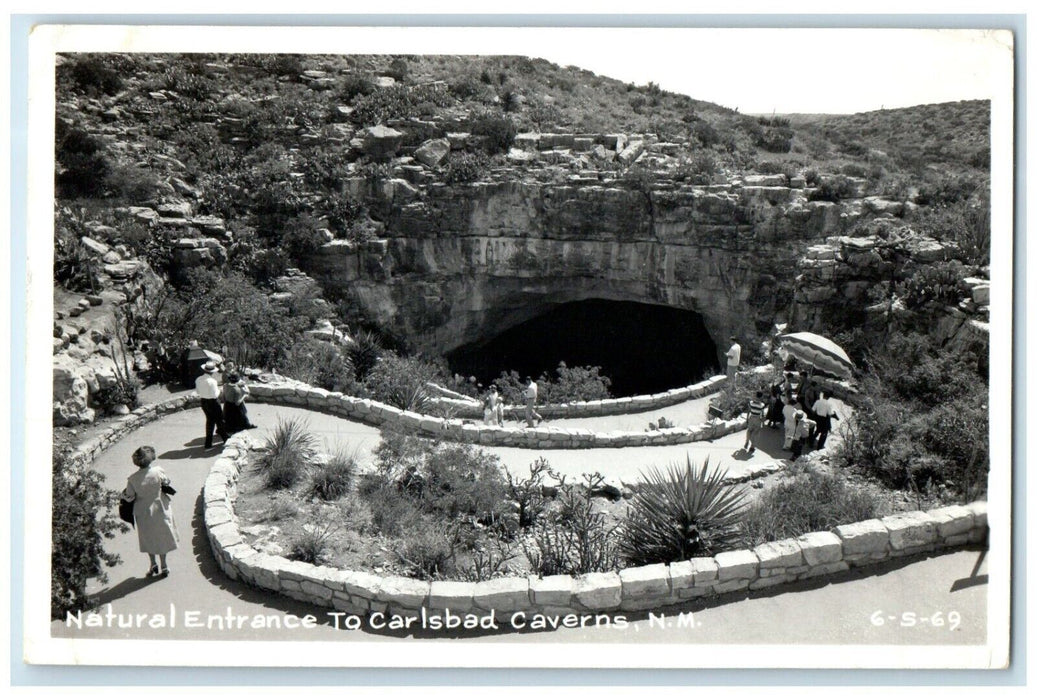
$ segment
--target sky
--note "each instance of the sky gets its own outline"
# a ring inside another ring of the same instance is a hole
[[[681,29],[634,37],[627,29],[620,50],[597,51],[573,42],[554,43],[538,50],[537,55],[563,65],[572,65],[635,84],[656,83],[662,88],[752,114],[787,113],[847,113],[969,99],[991,99],[997,77],[1011,73],[1011,34],[989,32],[931,30],[788,29]]]

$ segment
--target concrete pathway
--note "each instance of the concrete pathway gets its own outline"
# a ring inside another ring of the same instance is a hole
[[[628,615],[628,628],[606,627],[518,633],[512,628],[477,637],[486,642],[564,641],[583,642],[776,643],[846,643],[981,644],[986,636],[985,568],[980,551],[959,551],[926,559],[897,562],[874,575],[846,574],[827,580],[750,596],[728,597],[668,611],[671,625],[652,624],[646,614]],[[110,550],[121,555],[123,562],[110,570],[108,584],[91,583],[90,592],[97,595],[101,614],[110,608],[115,614],[148,616],[167,613],[173,604],[181,625],[156,629],[144,625],[122,628],[106,625],[79,629],[63,620],[52,622],[52,634],[57,637],[134,639],[388,641],[399,638],[387,632],[336,630],[326,610],[247,587],[226,577],[215,565],[202,525],[201,488],[220,447],[206,451],[202,446],[203,415],[199,409],[168,416],[146,426],[102,454],[94,464],[112,488],[121,488],[134,469],[129,456],[138,445],[151,444],[179,492],[172,499],[181,538],[180,548],[169,556],[170,576],[162,580],[146,579],[147,557],[138,552],[135,531],[119,536],[107,544]],[[302,417],[326,445],[356,449],[365,460],[379,440],[377,429],[302,409],[257,404],[249,407],[253,421],[262,426],[253,433],[261,436],[283,418]],[[204,621],[211,615],[316,616],[317,627],[303,630],[188,628],[182,624],[185,611],[197,611]],[[915,613],[917,618],[957,612],[961,619],[955,630],[920,623],[904,628],[899,621],[875,627],[870,618],[879,609],[885,614]],[[680,627],[671,614],[682,611],[694,611],[694,628]]]

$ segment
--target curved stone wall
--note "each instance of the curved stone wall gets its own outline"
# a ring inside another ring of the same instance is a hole
[[[744,429],[746,424],[745,416],[682,428],[669,428],[643,432],[629,431],[597,432],[583,428],[537,427],[499,427],[457,418],[445,419],[403,410],[368,399],[361,399],[300,384],[250,384],[251,396],[254,401],[304,407],[376,426],[389,426],[426,436],[489,446],[521,447],[543,449],[570,449],[683,444],[721,436]]]
[[[727,381],[727,376],[718,375],[692,385],[654,394],[558,404],[547,404],[537,407],[537,412],[548,419],[595,417],[652,411],[710,395],[717,392]],[[453,396],[443,396],[432,399],[433,404],[442,408],[459,418],[482,419],[482,403],[466,397],[460,398]],[[508,405],[504,409],[506,418],[518,420],[524,416],[524,406]]]
[[[230,578],[298,600],[361,616],[376,612],[404,615],[421,615],[421,611],[490,614],[501,620],[538,613],[553,615],[648,610],[731,592],[755,590],[829,574],[900,557],[985,541],[987,536],[986,502],[946,507],[927,512],[916,511],[840,526],[829,532],[817,532],[756,547],[678,562],[637,567],[607,573],[503,578],[480,582],[429,581],[310,565],[259,552],[243,541],[234,511],[239,471],[247,458],[250,442],[246,436],[236,436],[230,440],[208,474],[203,493],[205,526],[213,554],[221,569]]]

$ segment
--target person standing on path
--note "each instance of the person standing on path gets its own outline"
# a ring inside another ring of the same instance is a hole
[[[732,344],[726,354],[727,360],[727,377],[732,378],[734,377],[740,364],[741,352],[741,348],[735,336],[730,337]]]
[[[832,426],[832,420],[837,418],[830,402],[824,392],[819,392],[819,397],[812,407],[817,425],[816,440],[816,446],[818,450],[823,449]]]
[[[763,426],[766,404],[763,399],[763,391],[756,391],[755,398],[750,401],[747,419],[747,426],[745,442],[743,449],[751,455],[755,452],[755,440],[757,435]]]
[[[816,424],[812,419],[808,418],[803,410],[798,410],[796,414],[796,422],[793,441],[791,447],[792,459],[796,460],[803,454],[804,447],[808,445],[809,437],[816,428]]]
[[[212,447],[214,429],[218,433],[222,441],[226,442],[229,437],[224,425],[223,415],[219,400],[220,396],[220,389],[213,375],[218,370],[214,362],[208,361],[201,367],[204,373],[197,378],[195,384],[196,391],[201,399],[201,406],[206,418],[204,447],[208,449]]]
[[[525,404],[525,417],[528,427],[532,428],[542,420],[542,416],[536,412],[535,408],[538,394],[538,386],[534,380],[530,377],[526,377],[527,386],[524,392]]]
[[[169,478],[161,467],[154,463],[155,449],[149,446],[141,446],[133,453],[132,460],[139,470],[128,478],[127,485],[122,494],[122,499],[133,503],[134,524],[137,530],[140,551],[148,555],[150,565],[147,576],[167,576],[169,572],[166,555],[178,547],[179,537],[168,494],[172,492]]]
[[[782,411],[784,420],[784,438],[783,449],[790,450],[794,436],[796,424],[796,415],[798,410],[791,393],[786,394]]]

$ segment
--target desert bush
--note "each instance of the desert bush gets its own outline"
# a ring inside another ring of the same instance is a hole
[[[332,343],[311,338],[305,338],[290,348],[281,368],[282,374],[313,386],[317,386],[330,391],[337,391],[344,387],[351,386],[353,382],[352,370],[345,355]]]
[[[56,195],[62,199],[74,199],[80,197],[103,197],[106,192],[106,181],[111,168],[104,144],[98,137],[92,135],[68,121],[58,118],[55,125],[55,181]]]
[[[454,572],[457,541],[457,528],[448,527],[442,520],[425,516],[419,516],[408,523],[393,547],[393,551],[400,563],[406,567],[406,574],[429,580],[442,577]]]
[[[342,82],[342,88],[339,94],[340,99],[348,103],[352,103],[357,97],[369,95],[377,90],[375,83],[369,74],[362,72],[355,72],[347,75]]]
[[[553,377],[545,372],[536,379],[538,387],[538,403],[543,404],[598,400],[610,397],[611,378],[601,375],[601,367],[584,366],[569,368],[564,361],[558,364]],[[506,402],[513,404],[522,404],[525,400],[523,394],[527,385],[516,371],[502,372],[495,382]]]
[[[289,544],[287,558],[295,561],[299,561],[316,565],[323,565],[329,562],[331,551],[330,540],[340,527],[335,520],[323,517],[312,517],[304,527],[304,531],[293,538]]]
[[[990,206],[988,194],[984,193],[977,201],[959,202],[953,204],[926,207],[920,210],[914,225],[920,233],[942,240],[949,240],[957,243],[965,261],[973,265],[988,265],[990,260],[991,233],[990,222]]]
[[[484,150],[491,155],[508,152],[518,131],[513,120],[505,114],[487,111],[478,113],[472,116],[469,123],[469,130],[472,135],[482,137]]]
[[[361,385],[363,396],[406,410],[422,412],[431,398],[427,386],[428,382],[438,380],[441,375],[436,366],[419,358],[402,356],[390,351],[384,351],[378,361],[365,377]]]
[[[717,395],[711,400],[711,404],[721,409],[723,419],[729,420],[747,412],[749,403],[757,391],[763,391],[765,395],[769,395],[770,386],[779,380],[780,374],[777,369],[772,368],[768,373],[743,372],[736,373],[734,377],[727,380]]]
[[[486,85],[480,81],[477,77],[471,74],[464,74],[449,82],[449,92],[459,100],[466,100],[479,99],[488,92]]]
[[[123,79],[116,67],[102,56],[87,54],[77,57],[67,66],[58,67],[59,76],[66,71],[78,91],[89,96],[106,95],[114,95],[122,89]]]
[[[444,179],[448,184],[464,184],[474,182],[487,175],[490,161],[482,152],[460,152],[458,153],[451,153],[448,157],[445,168]]]
[[[971,175],[960,174],[941,177],[931,182],[924,183],[920,188],[915,203],[926,206],[949,205],[967,201],[975,194],[983,189],[985,185],[981,179]]]
[[[674,463],[664,473],[655,467],[644,472],[641,487],[635,494],[620,533],[619,550],[632,566],[678,561],[701,555],[711,555],[735,546],[739,538],[737,524],[746,497],[740,486],[723,483],[727,472],[716,469],[710,470],[708,459],[697,469],[688,456],[685,466]]]
[[[520,543],[533,573],[542,576],[561,574],[575,575],[614,570],[619,563],[615,537],[618,526],[609,523],[605,515],[595,509],[591,494],[604,479],[599,473],[584,475],[584,484],[562,484],[559,488],[555,509],[551,510],[532,531],[531,536]]]
[[[836,175],[823,178],[817,188],[808,194],[808,201],[821,201],[838,202],[855,196],[856,192],[856,188],[853,183],[845,176]]]
[[[350,491],[357,471],[357,461],[355,452],[350,454],[340,450],[331,455],[329,459],[313,468],[310,474],[310,481],[309,494],[322,500],[331,501],[340,499]]]
[[[309,432],[307,422],[297,419],[279,419],[272,434],[268,437],[260,449],[254,466],[261,473],[268,488],[277,489],[284,489],[292,487],[306,470],[316,454],[317,438]]]
[[[929,307],[935,304],[942,305],[955,305],[969,294],[969,287],[963,280],[969,273],[961,262],[953,259],[922,266],[910,277],[897,286],[897,292],[908,309],[917,310]]]
[[[120,521],[113,511],[118,499],[118,492],[103,487],[104,477],[93,469],[69,468],[64,451],[55,449],[52,467],[51,540],[51,616],[58,619],[67,612],[84,609],[90,605],[86,590],[87,580],[93,578],[104,584],[108,579],[105,567],[113,567],[122,561],[119,556],[105,550],[105,540],[110,540],[118,533],[129,532],[129,527]]]
[[[54,259],[54,279],[66,289],[73,292],[96,292],[99,288],[100,266],[92,255],[75,235],[57,230],[55,236]]]
[[[879,515],[879,504],[876,497],[862,487],[850,485],[843,475],[823,473],[809,469],[803,474],[777,484],[764,492],[745,511],[741,517],[741,532],[745,547],[754,547],[765,542],[797,537],[810,532],[827,531],[839,525],[871,519]]]

